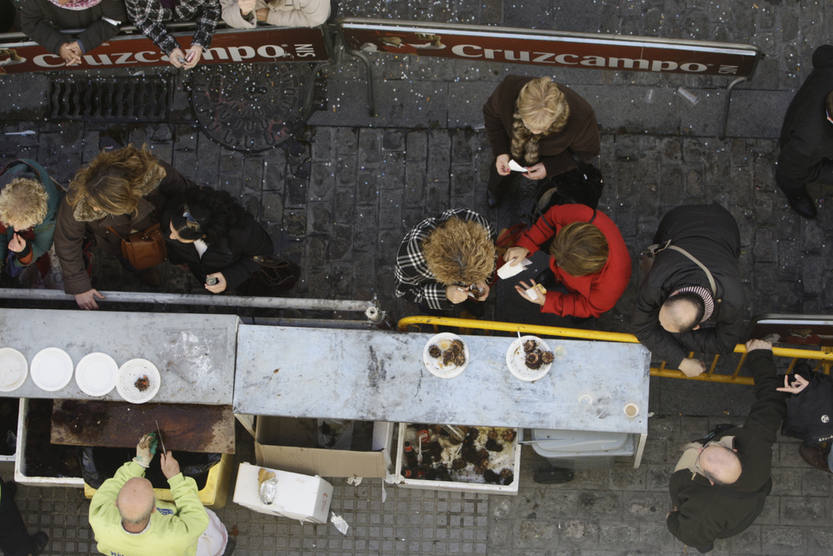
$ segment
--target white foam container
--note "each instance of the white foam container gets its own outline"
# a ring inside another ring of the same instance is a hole
[[[20,420],[21,422],[20,413],[20,409],[18,414],[17,435],[17,439],[16,446],[14,454],[6,455],[0,455],[0,462],[12,462],[16,461],[16,456],[20,451],[18,447],[17,448],[17,443],[19,443],[20,427]]]
[[[320,477],[288,472],[242,462],[239,466],[233,498],[233,502],[259,513],[285,517],[311,523],[327,523],[334,486]],[[263,503],[259,496],[258,472],[261,468],[274,472],[278,481],[278,490],[274,502],[268,505]]]
[[[456,481],[429,480],[405,478],[401,473],[403,461],[403,447],[407,423],[399,423],[394,473],[388,482],[392,482],[402,487],[419,489],[451,491],[456,492],[476,492],[490,494],[498,494],[517,495],[519,487],[520,471],[521,447],[519,443],[522,439],[523,429],[516,429],[516,435],[513,445],[514,453],[513,476],[513,482],[508,485],[500,485],[484,483],[475,483]]]
[[[17,436],[16,455],[20,457],[15,458],[14,475],[15,481],[22,484],[33,486],[59,486],[83,488],[84,482],[82,477],[40,477],[27,475],[25,456],[25,451],[27,440],[27,432],[25,425],[29,407],[27,398],[21,398],[18,417]]]

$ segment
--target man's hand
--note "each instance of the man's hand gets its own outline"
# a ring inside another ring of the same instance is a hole
[[[180,69],[185,67],[186,62],[185,55],[181,49],[178,47],[172,50],[168,55],[170,64],[175,67]]]
[[[497,156],[495,164],[497,173],[502,176],[510,175],[511,171],[509,167],[510,156],[507,154],[501,154]]]
[[[528,167],[528,172],[524,176],[532,180],[540,180],[546,177],[547,173],[544,164],[540,162],[532,166]]]
[[[238,0],[238,5],[241,15],[246,16],[252,12],[255,8],[256,0]]]
[[[694,377],[703,373],[706,369],[705,364],[701,360],[692,358],[684,358],[678,368],[688,377]]]
[[[792,384],[789,383],[789,379],[790,375],[784,375],[784,387],[777,388],[776,391],[783,392],[794,394],[799,394],[808,386],[809,382],[800,375],[796,374],[792,374],[793,380]]]
[[[170,479],[180,473],[180,467],[178,461],[173,456],[171,451],[167,451],[167,453],[160,454],[160,467],[166,479]]]
[[[504,260],[512,266],[519,264],[522,262],[529,252],[525,247],[515,246],[507,249],[504,255]]]
[[[141,466],[147,469],[152,461],[151,444],[153,438],[151,433],[149,433],[142,436],[136,447],[136,457],[132,460]]]
[[[546,301],[546,296],[547,290],[541,284],[537,283],[533,280],[530,280],[528,284],[522,280],[519,284],[515,286],[516,291],[527,301],[543,306]],[[533,299],[526,291],[531,288],[534,288],[536,295]]]
[[[772,344],[764,340],[760,339],[751,339],[745,343],[747,352],[758,350],[772,350]]]
[[[94,310],[99,308],[98,304],[96,303],[95,298],[102,299],[102,300],[106,298],[95,289],[91,289],[86,292],[80,294],[76,294],[75,297],[76,302],[79,308],[87,310]]]
[[[8,244],[8,250],[16,253],[20,253],[25,249],[26,245],[26,240],[22,238],[19,234],[15,232],[12,237]]]
[[[211,278],[217,278],[217,283],[212,285],[206,283],[204,287],[212,293],[217,294],[221,293],[226,290],[227,286],[227,282],[225,276],[220,272],[216,272],[206,276],[207,281]]]
[[[59,48],[59,54],[65,62],[67,66],[72,66],[81,64],[81,54],[82,54],[80,46],[77,41],[69,43],[63,43]]]
[[[454,304],[458,304],[463,302],[468,299],[468,290],[459,286],[453,285],[451,286],[447,286],[446,291],[446,296],[449,301]]]
[[[186,69],[190,69],[196,66],[200,61],[203,50],[203,46],[199,44],[193,44],[186,52],[185,58],[186,62],[183,67]]]
[[[490,292],[490,287],[485,281],[481,281],[477,283],[476,282],[475,287],[481,292],[481,296],[475,298],[476,301],[483,302],[487,299]]]

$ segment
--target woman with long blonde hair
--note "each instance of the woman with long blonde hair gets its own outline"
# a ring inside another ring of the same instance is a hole
[[[490,174],[488,189],[489,207],[495,207],[505,193],[508,186],[506,182],[511,173],[509,164],[511,159],[526,169],[521,175],[531,180],[541,180],[561,174],[577,167],[574,157],[588,163],[600,152],[600,136],[595,114],[590,104],[570,88],[554,82],[548,77],[535,78],[511,75],[505,78],[489,98],[483,108],[486,130],[495,158]]]

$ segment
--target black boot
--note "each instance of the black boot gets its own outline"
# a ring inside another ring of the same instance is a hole
[[[830,472],[827,459],[830,448],[829,442],[825,444],[812,444],[814,445],[802,444],[799,448],[799,453],[802,458],[806,462],[811,466],[824,471]]]

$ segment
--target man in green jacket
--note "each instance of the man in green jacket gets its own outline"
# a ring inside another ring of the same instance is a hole
[[[152,459],[151,447],[152,435],[146,433],[138,443],[136,457],[119,468],[114,477],[104,482],[92,498],[89,513],[89,521],[95,535],[99,552],[107,555],[130,556],[195,556],[197,549],[197,541],[208,525],[209,517],[199,498],[196,483],[193,478],[182,476],[179,465],[170,452],[160,454],[160,467],[168,482],[174,500],[173,504],[155,500],[152,484],[143,476]]]
[[[746,365],[750,367],[754,378],[756,399],[743,426],[730,428],[716,434],[704,442],[694,442],[687,444],[670,480],[670,491],[672,506],[666,520],[669,531],[681,541],[703,553],[712,550],[716,538],[728,538],[741,532],[751,525],[763,509],[766,498],[772,488],[771,471],[771,448],[776,440],[776,435],[786,412],[785,395],[777,390],[779,383],[769,342],[754,339],[746,342],[747,354]]]

